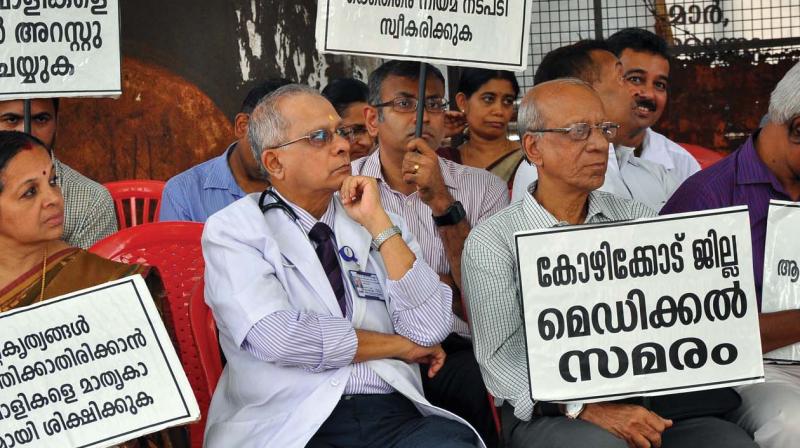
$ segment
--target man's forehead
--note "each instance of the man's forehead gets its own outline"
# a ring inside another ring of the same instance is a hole
[[[626,49],[621,53],[620,58],[626,71],[636,70],[644,72],[652,71],[661,68],[659,75],[668,76],[670,67],[669,61],[660,54],[644,51],[639,51],[631,49]]]
[[[385,95],[397,96],[401,94],[416,97],[418,92],[419,83],[419,79],[415,79],[411,78],[394,75],[388,75],[381,85],[381,92]],[[428,76],[426,82],[426,96],[436,95],[440,96],[444,96],[444,85],[436,76]]]
[[[54,105],[52,99],[33,99],[31,102],[31,114],[34,115],[45,112],[53,114],[54,112]],[[24,104],[23,100],[9,100],[7,101],[0,101],[0,114],[5,114],[10,113],[22,115],[24,112]]]
[[[278,104],[278,108],[283,116],[290,122],[290,126],[303,129],[310,128],[318,129],[338,126],[341,119],[331,104],[324,98],[308,94],[300,94],[291,96],[282,100]]]

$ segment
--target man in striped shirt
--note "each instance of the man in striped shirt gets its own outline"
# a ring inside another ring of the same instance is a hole
[[[444,113],[447,102],[444,98],[444,80],[438,69],[429,65],[424,100],[417,99],[419,62],[389,61],[378,68],[369,76],[370,102],[366,115],[368,130],[377,137],[379,149],[369,156],[353,162],[353,174],[378,178],[382,204],[386,209],[403,217],[420,244],[426,261],[454,291],[454,333],[442,344],[449,357],[442,370],[432,382],[423,377],[426,395],[432,402],[460,415],[474,425],[491,446],[495,439],[489,407],[478,367],[475,361],[459,293],[461,285],[461,251],[470,229],[507,205],[508,201],[507,187],[500,178],[483,170],[467,167],[439,157],[435,153],[444,135]],[[417,107],[424,107],[422,138],[415,138],[416,113]]]
[[[588,224],[628,220],[653,216],[654,212],[642,204],[598,190],[603,183],[608,159],[608,141],[614,137],[618,127],[608,121],[600,97],[590,85],[572,77],[542,83],[533,88],[523,100],[518,115],[521,138],[526,155],[539,171],[539,180],[531,184],[526,195],[473,230],[465,245],[463,261],[463,281],[475,344],[476,355],[490,393],[504,401],[502,424],[508,447],[591,448],[710,447],[756,447],[747,434],[731,422],[706,416],[675,421],[665,419],[642,406],[632,404],[604,403],[557,405],[532,401],[529,380],[521,298],[519,293],[514,238],[514,232],[565,225]]]

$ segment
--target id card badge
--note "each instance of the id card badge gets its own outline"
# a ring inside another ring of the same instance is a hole
[[[382,288],[379,280],[376,274],[352,270],[350,270],[349,275],[351,283],[358,297],[373,300],[384,300]]]

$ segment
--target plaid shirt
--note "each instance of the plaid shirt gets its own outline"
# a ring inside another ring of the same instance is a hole
[[[56,174],[64,199],[64,232],[62,238],[65,242],[72,246],[88,249],[96,242],[116,232],[117,226],[114,204],[110,194],[105,187],[91,180],[54,158],[54,163]]]
[[[472,328],[475,353],[487,388],[494,397],[507,401],[513,406],[515,415],[522,420],[530,420],[534,406],[530,391],[521,296],[519,294],[514,234],[520,231],[554,227],[561,224],[556,218],[536,201],[531,194],[536,187],[535,181],[521,201],[515,202],[471,230],[462,254],[462,282]],[[655,212],[642,204],[600,191],[592,191],[588,199],[588,211],[585,224],[628,220],[655,216]]]

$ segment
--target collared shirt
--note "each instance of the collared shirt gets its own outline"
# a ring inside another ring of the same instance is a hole
[[[227,159],[237,144],[233,142],[223,154],[191,168],[173,177],[167,182],[163,191],[160,212],[160,221],[192,221],[204,223],[209,216],[246,195],[236,182]]]
[[[437,228],[433,220],[431,208],[423,202],[417,192],[407,195],[392,189],[384,179],[380,159],[380,148],[368,156],[352,162],[353,174],[378,178],[382,204],[385,209],[403,217],[420,245],[426,262],[438,274],[450,274],[451,270],[445,249]],[[486,171],[459,164],[439,157],[439,166],[443,180],[451,195],[463,204],[468,222],[474,227],[504,207],[508,204],[508,189],[500,178]],[[469,326],[462,320],[454,315],[453,331],[463,336],[469,336]]]
[[[748,205],[750,218],[754,277],[758,302],[760,308],[763,277],[764,252],[769,203],[769,199],[792,200],[775,176],[759,157],[755,147],[755,141],[758,135],[758,130],[737,150],[722,160],[689,178],[677,191],[661,211],[661,214],[668,214],[711,209],[740,205]]]
[[[647,128],[642,147],[641,159],[657,163],[665,167],[668,173],[672,175],[679,186],[682,183],[689,177],[701,169],[700,165],[694,157],[685,149],[665,136],[652,130],[651,128]]]
[[[523,320],[522,300],[519,294],[514,232],[553,227],[562,224],[533,198],[532,193],[536,187],[535,182],[526,195],[473,229],[466,242],[462,257],[462,280],[472,328],[475,353],[488,389],[494,397],[508,401],[515,408],[514,413],[520,419],[528,421],[531,417],[534,403],[531,398]],[[624,199],[605,192],[593,191],[588,196],[588,210],[585,223],[599,223],[628,220],[654,216],[655,212],[640,203]]]
[[[100,184],[86,177],[53,157],[54,168],[64,199],[64,230],[62,238],[68,245],[87,249],[100,240],[118,231],[114,202],[108,190]]]
[[[324,316],[291,311],[280,311],[264,317],[249,332],[241,347],[255,356],[268,361],[289,361],[311,371],[338,367],[351,363],[357,349],[357,340],[352,323],[353,299],[350,288],[345,288],[346,310],[346,320],[335,316]],[[447,324],[448,310],[436,309],[434,302],[415,306],[413,296],[427,297],[426,293],[435,294],[437,289],[447,289],[423,262],[415,261],[411,269],[399,280],[387,280],[386,293],[397,309],[413,309],[406,318],[411,318],[422,324],[409,326],[409,331],[403,335],[418,344],[427,346],[434,345],[437,339],[435,329]],[[344,391],[345,394],[369,394],[390,393],[395,390],[364,363],[356,363]],[[307,235],[316,223],[322,222],[335,230],[334,198],[319,221],[305,210],[284,198],[275,191],[296,212],[298,224]],[[350,281],[342,270],[342,280],[346,284]],[[441,291],[447,295],[450,291]]]
[[[644,160],[635,156],[631,147],[616,146],[609,144],[609,158],[604,183],[599,190],[614,194],[620,197],[640,202],[655,210],[659,210],[669,198],[677,186],[675,178],[667,172],[666,168],[653,162]],[[524,162],[518,169],[514,182],[511,201],[514,202],[525,196],[528,187],[539,177],[535,166]]]

